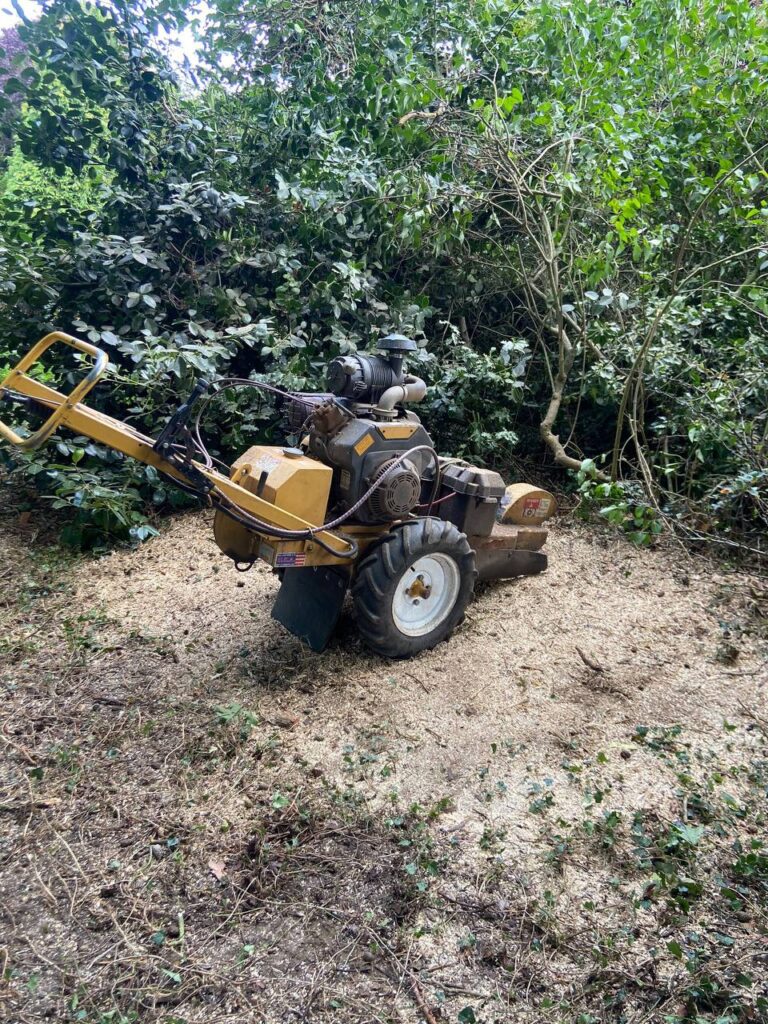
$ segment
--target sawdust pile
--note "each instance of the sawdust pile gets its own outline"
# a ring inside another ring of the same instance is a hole
[[[385,662],[363,649],[348,611],[328,652],[314,656],[269,617],[278,582],[265,566],[239,576],[216,550],[205,515],[177,518],[143,548],[64,566],[14,523],[5,523],[4,636],[3,900],[11,1020],[158,1021],[456,1021],[571,1020],[596,1000],[570,931],[624,929],[632,877],[599,857],[563,854],[553,868],[557,839],[586,815],[603,823],[608,805],[622,821],[644,812],[667,824],[681,817],[679,769],[667,758],[673,740],[648,746],[645,735],[683,736],[695,765],[728,755],[748,765],[765,757],[765,584],[670,550],[642,552],[613,537],[561,523],[552,532],[548,573],[482,588],[453,640],[407,663]],[[656,979],[667,995],[650,1004],[647,984],[621,998],[636,1016],[673,1011],[675,996]],[[655,917],[623,966],[642,971],[661,925]],[[741,937],[748,960],[757,925],[746,910]],[[548,938],[547,913],[560,940]]]
[[[131,644],[96,661],[100,688],[129,701],[140,679],[157,692],[187,700],[192,692],[224,704],[232,699],[256,711],[267,722],[295,724],[287,740],[296,753],[331,770],[336,752],[374,726],[387,733],[394,754],[408,750],[407,760],[399,759],[393,780],[406,801],[440,796],[447,781],[461,811],[462,780],[488,752],[490,742],[508,740],[545,754],[572,741],[608,744],[637,722],[683,722],[700,730],[715,730],[743,704],[763,706],[767,672],[750,674],[760,657],[739,622],[760,599],[753,583],[737,574],[719,573],[672,550],[654,553],[636,550],[620,539],[561,526],[549,538],[550,569],[540,576],[482,587],[462,627],[452,640],[410,662],[391,662],[369,655],[356,636],[349,609],[329,650],[316,656],[269,618],[278,583],[268,567],[258,564],[249,574],[238,575],[214,545],[203,517],[176,520],[162,537],[137,552],[120,551],[84,570],[78,581],[77,600],[119,621],[129,636],[158,639],[158,647],[140,656]],[[602,669],[598,673],[583,662],[579,652]]]

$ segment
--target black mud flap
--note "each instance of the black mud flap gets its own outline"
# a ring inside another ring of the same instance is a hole
[[[285,568],[281,586],[272,609],[272,616],[293,634],[305,642],[314,652],[323,652],[338,622],[349,583],[350,571],[336,566]]]

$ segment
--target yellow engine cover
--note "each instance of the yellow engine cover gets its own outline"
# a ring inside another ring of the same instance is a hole
[[[296,449],[256,445],[247,450],[231,466],[231,479],[242,487],[269,503],[300,517],[311,525],[322,525],[325,519],[333,472],[330,467],[305,456]],[[260,535],[217,511],[215,516],[214,533],[218,545],[225,554],[242,561],[250,561],[259,554]]]

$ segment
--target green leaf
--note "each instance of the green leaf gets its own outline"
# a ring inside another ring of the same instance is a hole
[[[705,826],[693,826],[681,823],[676,823],[673,827],[674,832],[686,843],[692,846],[698,844],[705,832]]]
[[[504,114],[510,113],[517,105],[523,102],[523,93],[519,88],[515,87],[506,96],[499,100],[499,107]]]

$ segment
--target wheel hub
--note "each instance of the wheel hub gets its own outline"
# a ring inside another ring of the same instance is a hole
[[[426,599],[430,596],[432,589],[431,579],[424,573],[420,573],[406,589],[405,593],[415,602],[421,599]]]
[[[437,552],[417,558],[402,575],[393,596],[392,611],[394,622],[398,630],[405,635],[414,637],[427,635],[442,624],[451,614],[459,593],[461,581],[460,570],[455,560],[446,553]]]

